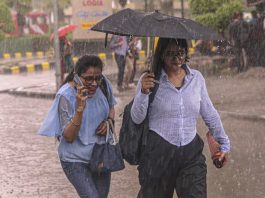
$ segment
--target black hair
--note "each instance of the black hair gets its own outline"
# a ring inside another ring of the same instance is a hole
[[[72,81],[74,77],[74,74],[77,74],[79,77],[82,73],[86,72],[87,69],[91,67],[98,68],[102,71],[103,69],[103,63],[101,59],[97,56],[93,55],[83,55],[83,56],[79,58],[71,72],[68,74],[61,86],[67,83],[68,82]]]
[[[152,70],[154,73],[156,77],[160,76],[162,68],[163,68],[165,64],[162,55],[163,57],[164,52],[169,44],[173,42],[175,42],[179,47],[184,49],[186,54],[185,62],[187,62],[189,61],[188,52],[188,45],[186,39],[182,39],[164,38],[159,38],[157,46],[154,54],[152,66]]]

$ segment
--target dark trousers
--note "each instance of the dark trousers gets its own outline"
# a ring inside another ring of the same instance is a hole
[[[146,149],[138,169],[141,188],[138,194],[138,198],[172,198],[175,190],[179,198],[207,198],[206,187],[206,177],[207,169],[204,156],[202,152],[204,144],[198,134],[188,145],[178,147],[167,142],[155,132],[150,132]]]
[[[118,68],[118,73],[117,86],[121,87],[123,83],[124,74],[125,68],[125,56],[121,55],[115,53],[115,60],[117,64]]]
[[[133,63],[133,68],[129,81],[129,83],[133,83],[134,81],[135,76],[136,72],[136,68],[137,60],[134,56]]]
[[[247,57],[248,59],[245,48],[241,47],[236,47],[234,48],[235,56],[235,64],[237,67],[239,73],[245,71],[247,71],[248,68]]]

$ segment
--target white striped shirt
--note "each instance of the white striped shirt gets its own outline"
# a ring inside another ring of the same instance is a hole
[[[185,77],[182,87],[178,89],[168,80],[168,76],[163,70],[160,79],[160,83],[153,102],[150,104],[149,115],[149,128],[170,143],[177,146],[181,146],[186,145],[191,142],[197,133],[196,126],[198,116],[201,115],[205,123],[217,141],[220,143],[222,151],[227,152],[230,150],[230,142],[225,132],[219,115],[212,103],[208,95],[206,87],[205,80],[200,72],[189,68],[188,66],[184,66],[187,75]],[[131,111],[131,115],[134,122],[138,124],[142,122],[146,116],[147,112],[149,96],[141,92],[141,79],[140,79],[137,86],[137,91]]]

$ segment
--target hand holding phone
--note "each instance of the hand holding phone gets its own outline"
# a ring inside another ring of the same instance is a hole
[[[78,75],[76,74],[74,74],[74,79],[73,79],[77,86],[78,85],[82,87],[84,87],[84,85],[82,81]],[[87,90],[85,91],[83,91],[83,96],[88,96],[89,95]]]

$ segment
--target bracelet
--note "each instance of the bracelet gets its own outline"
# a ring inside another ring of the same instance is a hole
[[[80,124],[77,124],[73,122],[72,118],[71,117],[70,121],[72,125],[76,128],[80,127]]]

